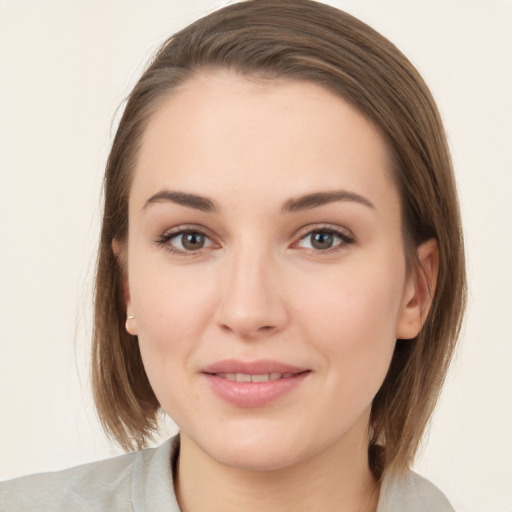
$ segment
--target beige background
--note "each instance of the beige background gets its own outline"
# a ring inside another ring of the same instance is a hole
[[[0,0],[0,478],[69,466],[119,453],[102,435],[90,400],[87,365],[91,324],[91,285],[97,236],[102,172],[115,124],[114,112],[138,77],[147,58],[170,33],[226,2],[214,0],[191,1],[95,0]],[[437,98],[448,132],[459,183],[466,234],[471,295],[464,335],[421,458],[415,468],[445,490],[458,512],[511,512],[512,408],[512,341],[510,331],[512,302],[512,2],[508,0],[341,0],[328,2],[363,19],[394,41],[422,72]]]

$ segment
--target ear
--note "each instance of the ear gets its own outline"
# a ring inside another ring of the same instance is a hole
[[[404,290],[404,294],[402,304],[397,323],[396,339],[412,339],[418,335],[426,320],[431,307],[436,287],[439,267],[439,253],[436,239],[430,239],[419,246],[416,253],[416,257],[413,266],[409,269],[409,273]]]
[[[130,292],[126,269],[126,264],[125,251],[121,243],[117,239],[112,239],[112,250],[119,263],[120,268],[122,269],[123,279],[123,291],[127,317],[125,325],[126,331],[135,337],[138,333],[137,324],[132,308]]]

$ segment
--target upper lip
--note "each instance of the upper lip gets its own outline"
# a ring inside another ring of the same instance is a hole
[[[203,368],[202,372],[210,374],[229,373],[239,373],[255,375],[260,375],[274,373],[300,373],[308,370],[306,368],[302,368],[272,360],[260,360],[249,362],[247,362],[231,359],[216,362]]]

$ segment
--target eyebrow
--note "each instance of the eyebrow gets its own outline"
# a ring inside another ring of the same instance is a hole
[[[366,198],[356,193],[343,190],[338,191],[318,192],[309,194],[287,201],[282,208],[282,213],[293,213],[310,209],[336,201],[346,201],[358,203],[375,210],[374,204]]]
[[[318,192],[312,193],[289,200],[283,205],[281,212],[282,214],[299,212],[321,206],[336,201],[346,201],[358,203],[375,210],[373,203],[363,196],[356,193],[343,190],[338,191]],[[151,196],[145,203],[143,209],[152,204],[169,201],[180,205],[208,213],[215,213],[217,210],[214,201],[206,197],[190,193],[175,191],[164,189]]]
[[[145,208],[151,204],[168,201],[197,210],[209,213],[213,213],[217,211],[214,203],[210,198],[199,196],[194,194],[164,189],[151,196],[145,203],[143,208]]]

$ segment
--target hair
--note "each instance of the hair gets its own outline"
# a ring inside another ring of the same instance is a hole
[[[126,307],[123,288],[124,261],[113,254],[112,242],[125,243],[127,238],[129,190],[142,136],[151,116],[171,93],[201,72],[229,71],[246,77],[267,80],[283,79],[313,82],[332,92],[351,104],[379,129],[392,153],[394,179],[400,194],[404,243],[408,265],[415,264],[416,247],[431,238],[437,241],[439,253],[439,272],[429,314],[420,333],[413,340],[398,340],[388,373],[372,404],[369,437],[369,464],[378,478],[386,471],[400,472],[410,466],[437,401],[460,330],[466,299],[465,261],[459,208],[453,171],[444,129],[432,95],[416,69],[392,43],[363,22],[340,10],[311,0],[247,0],[227,6],[200,19],[169,38],[160,48],[129,96],[107,162],[104,185],[104,210],[96,277],[92,372],[94,398],[105,432],[127,450],[143,448],[157,430],[160,405],[147,378],[136,339],[125,331]]]

